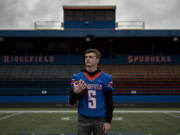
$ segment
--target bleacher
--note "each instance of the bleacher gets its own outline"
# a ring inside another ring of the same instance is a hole
[[[83,69],[83,65],[70,65],[72,66],[64,65],[0,65],[0,95],[68,95],[70,88],[70,81],[73,73],[77,73],[81,69]],[[113,78],[114,95],[180,95],[180,65],[100,65],[101,70],[107,73],[112,74]]]
[[[114,83],[114,94],[125,95],[179,95],[180,93],[180,65],[115,65],[111,66],[112,70],[108,65],[104,65],[100,67],[102,68],[101,69],[106,72],[112,74]]]
[[[180,78],[180,65],[170,65],[166,64],[162,65],[128,65],[122,65],[119,64],[115,65],[102,65],[101,68],[103,71],[108,73],[112,74],[113,78]]]
[[[71,70],[73,70],[73,72],[78,72],[81,67],[83,66],[76,66],[70,67],[67,65],[0,65],[0,78],[18,78],[18,79],[22,78],[22,79],[26,78],[33,79],[31,78],[48,79],[48,78],[50,79],[67,78],[71,78],[72,74],[71,75]]]
[[[70,85],[72,74],[75,73],[79,72],[80,69],[84,69],[82,65],[76,65],[69,67],[67,66],[69,65],[0,65],[0,95],[4,95],[8,96],[15,95],[13,96],[22,95],[20,96],[26,95],[24,96],[31,95],[37,96],[40,95],[68,95],[70,90]]]

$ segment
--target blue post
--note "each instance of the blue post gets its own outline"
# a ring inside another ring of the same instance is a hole
[[[25,73],[28,74],[28,64],[25,60]],[[25,57],[28,56],[28,50],[26,45],[25,50]],[[27,93],[27,89],[29,88],[25,88],[24,94],[26,97]]]
[[[154,40],[152,38],[152,56],[154,59]],[[154,62],[152,60],[152,73],[154,73]]]
[[[152,38],[152,56],[154,60],[154,40]],[[153,59],[151,65],[152,63],[152,73],[154,73],[154,61]],[[153,96],[153,91],[151,86],[151,93]]]
[[[110,39],[109,44],[109,57],[110,63],[109,70],[112,75],[112,63],[113,65],[112,58],[112,39]]]
[[[71,74],[71,66],[70,53],[70,44],[68,40],[67,43],[67,54],[68,58],[67,56],[68,69],[69,77]]]
[[[26,72],[27,74],[28,72],[28,63],[25,62]],[[25,51],[25,56],[28,56],[28,50],[26,46]]]

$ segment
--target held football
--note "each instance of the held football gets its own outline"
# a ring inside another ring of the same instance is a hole
[[[79,93],[80,95],[81,93],[81,95],[85,93],[86,90],[87,92],[87,89],[82,89]],[[80,83],[84,83],[84,81],[83,80],[79,80],[74,83],[77,85]]]

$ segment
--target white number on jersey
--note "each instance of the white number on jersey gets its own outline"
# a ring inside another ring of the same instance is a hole
[[[96,101],[96,90],[88,90],[88,108],[92,109],[96,109],[96,104],[97,106]]]

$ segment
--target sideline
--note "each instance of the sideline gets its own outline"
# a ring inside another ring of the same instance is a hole
[[[70,110],[68,111],[69,110],[64,111],[58,110],[60,111],[0,111],[0,113],[77,113],[77,111]],[[120,111],[116,110],[116,111],[113,112],[116,113],[180,113],[180,111],[164,111],[166,110],[162,111]]]
[[[3,117],[0,117],[0,120],[3,120],[17,115],[22,114],[21,112],[16,112],[18,113],[14,113]]]
[[[164,114],[178,118],[180,118],[180,116],[170,113],[164,113]]]

